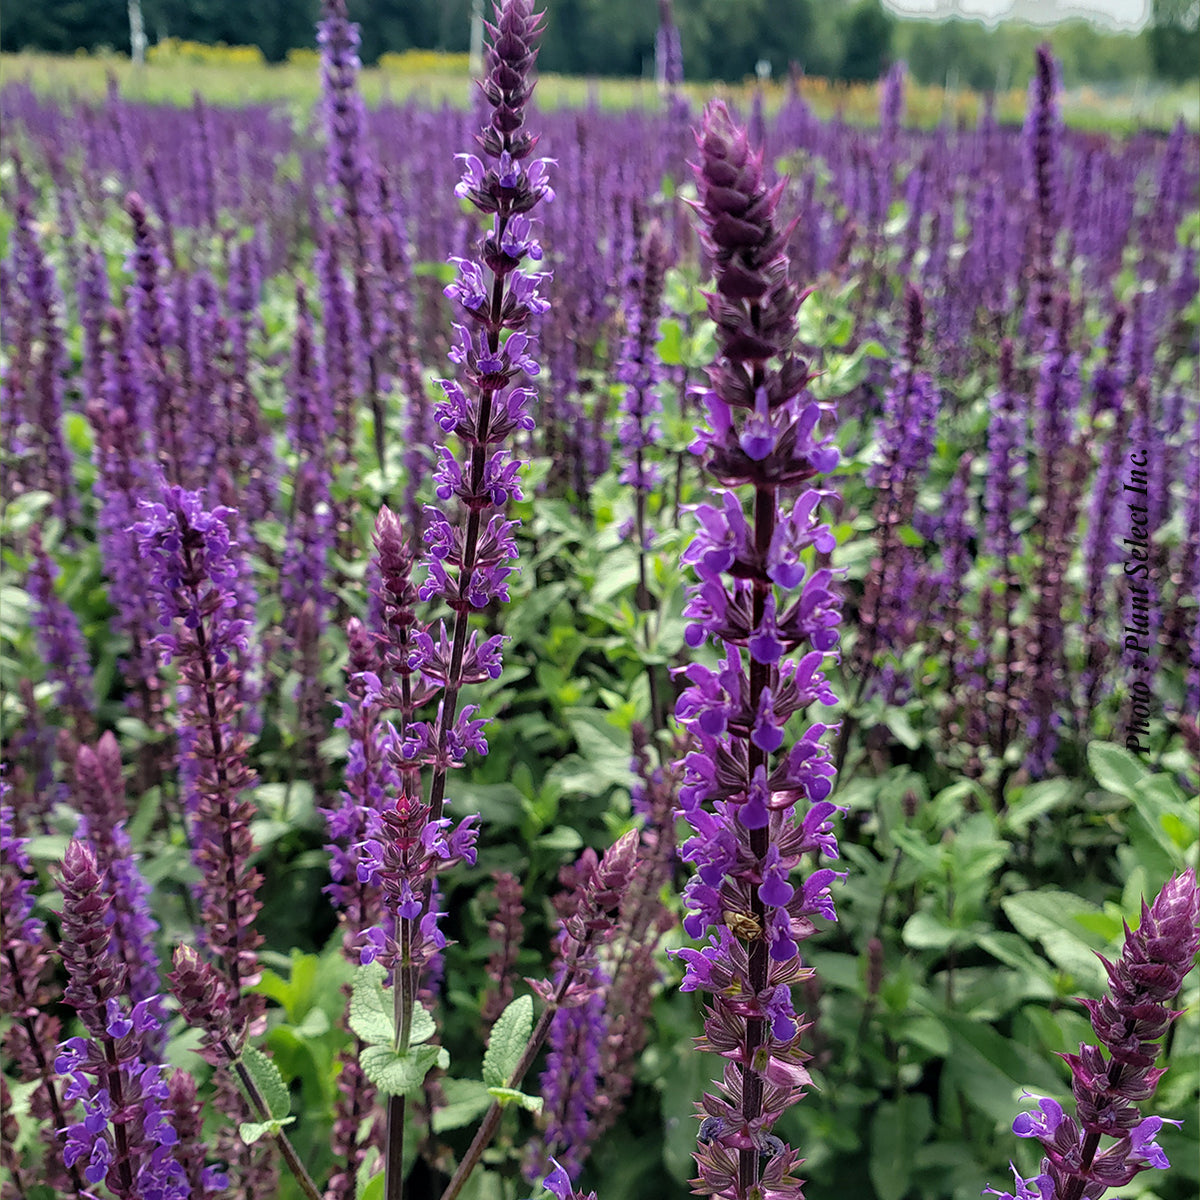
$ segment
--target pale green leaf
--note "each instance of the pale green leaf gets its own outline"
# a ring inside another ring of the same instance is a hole
[[[487,1110],[491,1102],[488,1090],[480,1080],[459,1080],[445,1079],[441,1085],[446,1104],[434,1110],[432,1117],[432,1127],[434,1132],[439,1134],[471,1124]]]
[[[270,1118],[277,1121],[286,1119],[290,1112],[290,1099],[288,1089],[275,1063],[260,1051],[252,1047],[247,1047],[241,1052],[240,1060],[253,1082],[255,1088],[265,1104]]]
[[[504,1088],[508,1086],[514,1070],[528,1044],[533,1026],[533,1001],[531,996],[525,994],[511,1002],[498,1019],[493,1028],[483,1063],[483,1081],[489,1087]]]
[[[502,1108],[514,1103],[533,1113],[540,1113],[544,1103],[542,1098],[527,1095],[515,1089],[500,1087],[487,1087],[487,1094],[495,1099]]]
[[[442,1066],[448,1065],[448,1054],[440,1047],[433,1045],[416,1046],[404,1053],[393,1051],[389,1046],[371,1045],[364,1049],[360,1058],[360,1065],[370,1081],[382,1092],[389,1095],[400,1095],[411,1094],[419,1089],[428,1073],[435,1065]]]
[[[290,1116],[282,1119],[276,1119],[260,1122],[243,1122],[239,1124],[239,1135],[243,1143],[247,1145],[252,1145],[264,1136],[273,1136],[279,1133],[285,1126],[294,1122],[295,1118]]]
[[[355,974],[348,1019],[351,1030],[368,1045],[380,1045],[391,1046],[395,1036],[391,996],[382,986],[387,971],[377,961],[358,966]]]
[[[1123,747],[1111,743],[1091,742],[1086,749],[1089,765],[1098,783],[1107,790],[1133,800],[1136,785],[1149,774],[1147,767],[1132,753]]]

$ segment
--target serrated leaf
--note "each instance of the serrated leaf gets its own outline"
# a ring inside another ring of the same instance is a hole
[[[378,1045],[391,1046],[395,1037],[395,1028],[392,1011],[392,1000],[382,985],[387,972],[379,962],[372,962],[358,966],[355,975],[349,1009],[348,1022],[352,1031],[368,1045]]]
[[[288,1089],[275,1063],[260,1051],[252,1047],[247,1047],[241,1052],[240,1060],[253,1082],[255,1088],[265,1104],[270,1118],[281,1122],[290,1115],[290,1099]]]
[[[1086,749],[1089,765],[1098,783],[1107,790],[1133,800],[1137,784],[1149,774],[1147,767],[1133,754],[1123,747],[1111,743],[1091,742]]]
[[[525,995],[514,1000],[507,1006],[494,1025],[483,1062],[483,1082],[490,1088],[506,1088],[519,1061],[529,1041],[533,1026],[533,1001],[531,996]]]
[[[413,1008],[411,1020],[409,1039],[410,1046],[420,1045],[428,1041],[436,1032],[436,1025],[434,1019],[422,1005],[418,1003]]]
[[[295,1118],[290,1116],[282,1119],[274,1119],[262,1122],[243,1122],[239,1124],[239,1135],[243,1143],[247,1145],[252,1145],[264,1136],[273,1136],[279,1133],[285,1126],[294,1122]]]
[[[372,1045],[365,1048],[360,1058],[360,1065],[370,1081],[381,1091],[389,1095],[404,1095],[413,1093],[419,1089],[428,1073],[435,1065],[445,1067],[449,1062],[449,1055],[442,1047],[431,1045],[414,1046],[404,1053],[392,1050],[389,1046]]]
[[[515,1089],[500,1087],[487,1087],[487,1094],[496,1100],[502,1108],[515,1103],[526,1110],[533,1113],[540,1113],[544,1102],[542,1098],[527,1095]]]

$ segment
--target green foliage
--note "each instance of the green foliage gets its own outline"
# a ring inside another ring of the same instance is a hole
[[[506,1089],[519,1061],[528,1044],[533,1027],[533,1001],[531,996],[525,995],[514,999],[505,1009],[494,1025],[483,1062],[483,1082],[490,1089]]]
[[[239,1064],[244,1067],[254,1091],[264,1104],[270,1121],[286,1121],[290,1112],[290,1101],[287,1087],[276,1065],[264,1054],[253,1047],[245,1047],[239,1058]],[[253,1107],[257,1112],[257,1104],[249,1086],[242,1080],[244,1090]]]
[[[877,0],[862,0],[849,13],[846,23],[841,64],[837,76],[848,81],[877,79],[885,72],[890,53],[895,21]]]
[[[387,1046],[373,1045],[365,1048],[360,1057],[360,1064],[367,1077],[382,1094],[389,1095],[409,1095],[418,1093],[429,1071],[435,1066],[444,1069],[449,1065],[449,1055],[443,1048],[431,1045],[418,1045],[402,1052]]]
[[[366,1076],[386,1095],[404,1095],[416,1093],[434,1065],[444,1070],[449,1064],[449,1055],[441,1046],[427,1044],[437,1031],[431,1015],[418,1003],[413,1007],[407,1048],[401,1049],[393,1009],[394,995],[382,985],[387,972],[380,964],[372,962],[357,968],[350,1002],[348,1022],[353,1032],[366,1044],[360,1055],[360,1063]]]
[[[1180,82],[1195,79],[1200,72],[1200,10],[1194,0],[1153,0],[1151,20],[1148,35],[1151,59],[1157,74],[1166,79]]]
[[[1142,901],[1171,873],[1196,860],[1200,814],[1178,781],[1189,767],[1175,748],[1151,765],[1113,743],[1081,745],[1072,775],[1031,784],[1013,769],[967,780],[947,762],[937,723],[944,681],[918,660],[919,688],[903,706],[867,699],[851,710],[870,738],[854,737],[835,799],[848,809],[842,848],[847,879],[834,889],[841,922],[810,943],[814,982],[802,991],[815,1086],[780,1129],[805,1154],[809,1194],[959,1200],[998,1178],[1015,1147],[1009,1129],[1026,1087],[1065,1098],[1070,1084],[1058,1055],[1091,1036],[1075,997],[1097,995],[1105,980],[1096,952],[1113,958]],[[280,708],[269,713],[258,756],[255,835],[263,849],[265,965],[257,990],[271,1002],[263,1050],[247,1049],[244,1064],[268,1102],[269,1116],[240,1127],[246,1142],[284,1129],[316,1177],[328,1178],[340,1054],[362,1040],[364,1069],[385,1094],[416,1094],[452,1054],[456,1070],[481,1078],[436,1078],[445,1103],[432,1112],[432,1135],[458,1153],[493,1100],[507,1108],[499,1142],[473,1187],[489,1200],[527,1194],[514,1179],[539,1100],[508,1085],[534,1023],[531,997],[516,999],[497,1024],[481,1061],[478,1010],[489,946],[483,890],[491,868],[514,870],[526,883],[527,943],[517,974],[542,970],[552,930],[549,907],[558,871],[586,846],[601,848],[630,824],[629,730],[653,717],[651,679],[681,662],[684,594],[676,563],[690,532],[687,507],[706,495],[685,452],[695,418],[665,389],[664,466],[679,483],[680,502],[653,514],[660,541],[646,558],[648,608],[638,606],[638,556],[618,531],[630,501],[611,476],[598,482],[587,518],[552,492],[519,505],[522,571],[503,619],[508,642],[504,675],[471,697],[490,718],[491,754],[451,780],[454,812],[481,811],[480,865],[446,877],[453,943],[445,953],[450,991],[435,1020],[418,1005],[408,1051],[396,1052],[392,996],[379,965],[349,966],[320,889],[329,879],[316,785],[295,773],[288,674],[276,668]],[[608,1194],[683,1200],[695,1142],[694,1103],[721,1064],[694,1049],[700,1005],[677,989],[679,966],[668,961],[627,1117],[596,1152],[592,1177]],[[855,395],[882,368],[893,330],[860,341],[864,280],[839,287],[825,281],[800,312],[800,339],[820,348],[815,393],[827,401]],[[163,947],[189,936],[189,851],[168,820],[175,797],[155,787],[135,796],[127,830],[153,888]],[[9,502],[6,528],[18,534],[37,522],[63,571],[58,584],[80,616],[105,680],[123,646],[108,632],[108,608],[94,544],[64,554],[43,494]],[[852,591],[871,568],[870,427],[848,418],[841,425],[839,559]],[[7,544],[0,610],[5,679],[0,705],[5,740],[16,737],[21,710],[9,682],[30,677],[44,709],[53,704],[37,662],[19,554]],[[659,350],[664,362],[696,372],[712,358],[713,342],[694,271],[672,270]],[[1190,986],[1155,1108],[1166,1116],[1192,1117],[1200,1075],[1200,1002]],[[960,424],[936,453],[933,494],[986,423],[986,398],[971,379],[962,381]],[[348,538],[365,548],[383,477],[347,474],[338,487],[352,514]],[[287,280],[271,280],[262,312],[271,356],[282,357],[295,319]],[[1154,1192],[1165,1200],[1195,1194],[1195,1121],[1175,1141],[1176,1174]],[[132,753],[161,739],[109,698],[100,715]],[[54,829],[29,846],[39,874],[61,858],[73,817],[56,812]],[[345,637],[331,629],[323,668],[332,695],[341,695]],[[343,566],[346,610],[363,610],[362,554]],[[12,1089],[20,1149],[38,1140],[27,1093]],[[188,1034],[171,1041],[167,1058],[209,1081]],[[277,420],[284,404],[282,371],[265,369],[265,409]],[[340,730],[321,749],[334,781],[346,747]],[[362,1170],[360,1196],[383,1194],[374,1159]],[[257,531],[272,554],[283,548],[283,526]],[[868,977],[869,946],[882,944],[882,978]],[[77,455],[87,455],[84,424],[69,427]],[[106,226],[100,242],[115,264],[122,257]],[[924,546],[919,530],[906,525],[900,538]],[[532,463],[529,495],[548,465]]]

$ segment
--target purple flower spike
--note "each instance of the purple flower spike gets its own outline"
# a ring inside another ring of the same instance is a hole
[[[1164,1126],[1176,1123],[1156,1116],[1142,1117],[1137,1105],[1150,1097],[1165,1068],[1154,1067],[1162,1039],[1178,1013],[1167,1006],[1180,989],[1200,945],[1200,892],[1193,869],[1169,880],[1150,907],[1143,902],[1140,926],[1134,933],[1126,926],[1125,946],[1116,964],[1102,958],[1111,984],[1101,1000],[1083,1000],[1100,1046],[1082,1044],[1077,1054],[1062,1055],[1071,1070],[1076,1113],[1072,1118],[1054,1098],[1038,1097],[1036,1109],[1019,1114],[1012,1125],[1016,1136],[1039,1140],[1044,1152],[1039,1177],[1017,1181],[1016,1195],[987,1189],[984,1193],[1014,1200],[1084,1200],[1129,1183],[1145,1169],[1167,1169],[1170,1161],[1157,1140]]]
[[[112,951],[112,900],[105,892],[105,874],[87,842],[71,841],[62,866],[63,915],[62,950],[70,979],[63,997],[75,1007],[90,1037],[74,1037],[61,1044],[53,1067],[66,1081],[64,1100],[83,1100],[83,1117],[64,1129],[63,1161],[68,1168],[81,1166],[84,1179],[93,1184],[103,1183],[121,1200],[157,1195],[166,1200],[182,1200],[190,1194],[184,1169],[169,1154],[178,1139],[166,1108],[170,1093],[158,1058],[161,1001],[157,994],[131,1005],[126,997],[128,970]]]
[[[698,871],[685,891],[687,933],[709,938],[705,949],[679,951],[686,967],[682,988],[712,993],[700,1046],[727,1059],[719,1091],[701,1100],[706,1119],[697,1149],[698,1191],[732,1200],[799,1200],[798,1155],[769,1131],[785,1109],[800,1099],[809,1081],[791,987],[807,977],[798,944],[815,930],[812,913],[836,919],[828,889],[835,873],[819,869],[799,888],[791,878],[806,851],[837,855],[827,819],[835,807],[824,803],[833,771],[816,725],[795,747],[785,747],[785,726],[796,710],[813,702],[836,703],[822,672],[824,654],[836,645],[839,602],[825,570],[806,576],[805,557],[834,548],[832,534],[816,515],[823,494],[805,487],[837,463],[836,451],[815,435],[821,409],[807,394],[808,366],[792,349],[801,294],[790,284],[784,232],[774,218],[781,187],[766,188],[761,160],[719,102],[707,108],[697,143],[702,240],[716,270],[716,289],[707,299],[720,347],[706,400],[709,420],[693,447],[721,488],[720,505],[698,509],[700,529],[682,559],[697,572],[686,609],[689,646],[712,640],[724,653],[718,670],[692,664],[675,713],[695,747],[684,760],[680,802],[695,832],[681,853]]]
[[[258,980],[257,948],[261,940],[252,923],[261,905],[256,892],[262,876],[248,864],[255,848],[249,826],[257,810],[247,794],[256,777],[248,764],[249,749],[239,691],[238,654],[249,646],[249,623],[239,615],[248,607],[239,592],[244,577],[237,543],[229,531],[235,513],[222,507],[206,510],[199,494],[167,487],[159,504],[143,501],[136,531],[163,629],[156,639],[164,660],[176,664],[180,674],[180,707],[185,736],[181,738],[182,767],[193,786],[188,801],[193,858],[202,875],[197,888],[203,938],[220,962],[238,1000],[238,1016],[252,1025],[266,1006],[263,997],[240,991]]]
[[[473,613],[507,599],[517,548],[507,503],[521,497],[520,462],[510,449],[514,434],[534,428],[529,406],[537,396],[526,380],[539,372],[530,320],[549,307],[539,292],[550,276],[522,269],[525,261],[542,259],[531,210],[552,197],[544,161],[528,162],[537,139],[523,127],[542,18],[527,0],[508,0],[497,8],[480,92],[490,111],[476,139],[481,155],[461,155],[465,169],[455,192],[492,219],[473,256],[456,256],[457,278],[444,292],[461,314],[450,359],[459,368],[455,379],[441,381],[445,399],[435,407],[436,428],[459,446],[435,445],[434,504],[426,507],[424,529],[411,520],[408,528],[386,507],[376,522],[371,615],[374,654],[352,639],[352,694],[359,703],[344,708],[343,723],[355,736],[342,809],[327,814],[336,841],[334,896],[359,923],[377,897],[385,912],[383,925],[350,931],[361,962],[379,962],[390,970],[400,1021],[408,1019],[422,989],[440,977],[439,954],[444,947],[435,875],[460,862],[475,864],[476,817],[453,822],[445,815],[447,778],[473,754],[488,752],[477,705],[460,705],[463,686],[500,676],[502,639],[471,631]],[[425,625],[418,624],[417,601],[440,601],[441,610]],[[389,1144],[395,1145],[404,1106],[388,1105]],[[424,541],[423,579],[414,584],[415,546]],[[381,730],[379,715],[384,706],[399,711],[399,721]],[[344,18],[342,0],[326,0],[329,15]],[[422,769],[428,767],[428,794],[423,790]]]

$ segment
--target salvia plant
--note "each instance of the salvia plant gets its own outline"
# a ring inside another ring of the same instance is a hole
[[[915,127],[903,63],[878,84],[878,129],[819,116],[798,73],[778,111],[769,90],[692,111],[682,85],[688,13],[649,3],[659,109],[536,108],[533,79],[544,22],[530,0],[497,3],[469,110],[362,98],[358,31],[343,0],[325,0],[317,33],[322,108],[308,127],[273,105],[154,107],[120,94],[54,100],[11,78],[1,89],[0,363],[5,538],[0,560],[0,1193],[22,1200],[544,1200],[647,1197],[1108,1200],[1195,1195],[1200,825],[1200,445],[1197,402],[1200,139],[1181,123],[1164,138],[1084,133],[1063,122],[1054,57],[1038,50],[1025,127]]]

